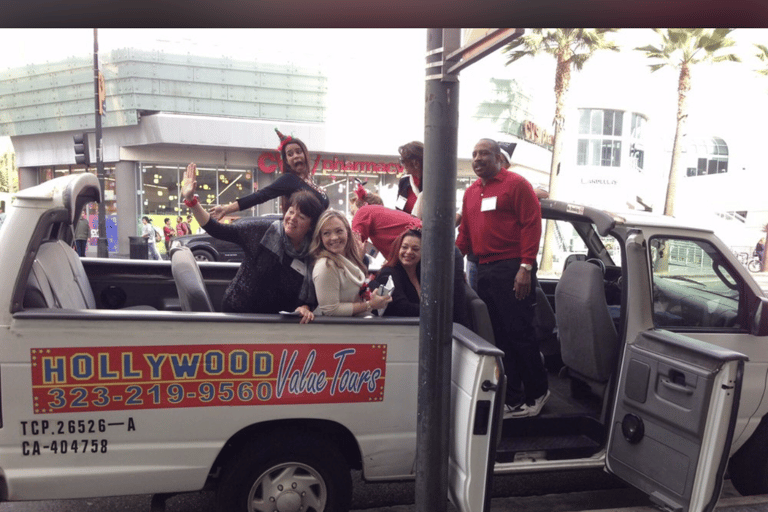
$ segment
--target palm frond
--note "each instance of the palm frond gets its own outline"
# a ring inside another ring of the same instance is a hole
[[[712,57],[711,60],[713,62],[741,62],[741,61],[740,57],[734,54],[728,54],[726,55],[721,55]]]

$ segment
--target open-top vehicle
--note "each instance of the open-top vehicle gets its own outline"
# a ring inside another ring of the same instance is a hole
[[[161,495],[217,487],[221,510],[344,511],[350,503],[350,468],[360,469],[367,482],[414,478],[419,339],[417,318],[318,318],[307,326],[290,316],[221,313],[221,295],[239,267],[233,263],[197,263],[189,250],[177,250],[170,262],[80,258],[71,250],[72,226],[86,203],[99,200],[98,181],[88,173],[56,179],[16,194],[14,210],[0,230],[0,414],[0,490],[5,500],[51,499],[146,493]],[[548,369],[552,397],[538,417],[501,420],[503,372],[483,303],[470,292],[468,303],[472,330],[454,324],[451,405],[451,497],[460,511],[487,511],[490,473],[534,472],[602,467],[649,494],[651,501],[669,510],[712,510],[727,471],[741,493],[768,493],[768,403],[764,399],[768,369],[768,299],[724,244],[709,230],[681,227],[671,219],[648,216],[619,217],[588,208],[544,199],[542,215],[556,224],[558,243],[572,251],[559,277],[540,277],[537,330]]]

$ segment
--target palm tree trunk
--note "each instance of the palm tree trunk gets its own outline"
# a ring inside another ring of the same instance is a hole
[[[563,141],[562,133],[564,126],[564,107],[566,95],[569,88],[571,70],[569,61],[570,55],[560,54],[558,58],[555,81],[556,107],[554,122],[553,150],[550,170],[549,189],[549,198],[558,200],[558,188],[560,165]],[[554,238],[554,222],[549,219],[546,223],[540,268],[541,272],[548,272],[552,270]]]
[[[667,191],[665,200],[664,215],[673,216],[678,182],[681,172],[681,156],[687,120],[687,96],[691,86],[691,82],[690,69],[687,63],[682,63],[680,71],[678,90],[678,100],[677,121],[673,147]]]

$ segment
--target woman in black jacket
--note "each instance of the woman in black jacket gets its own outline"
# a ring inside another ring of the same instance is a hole
[[[419,316],[421,291],[420,281],[421,259],[421,228],[409,228],[400,235],[392,244],[393,249],[389,257],[371,286],[386,285],[391,276],[394,287],[392,294],[392,301],[384,312],[384,316]],[[454,296],[453,321],[466,325],[465,299],[466,297],[464,272],[462,267],[463,259],[459,253],[454,265]]]
[[[288,208],[282,220],[275,221],[261,238],[256,234],[260,228],[254,223],[221,224],[217,221],[203,208],[194,192],[196,187],[196,164],[189,164],[186,172],[182,193],[185,203],[204,230],[214,237],[236,243],[244,249],[245,257],[235,277],[225,291],[222,306],[223,312],[264,313],[295,312],[301,315],[301,323],[306,323],[314,319],[312,311],[317,304],[312,281],[309,247],[315,225],[324,209],[316,197],[309,191],[301,190],[291,195]]]
[[[288,207],[287,200],[293,193],[299,190],[308,190],[316,196],[324,209],[328,208],[329,202],[324,190],[315,183],[310,168],[309,154],[306,146],[303,141],[295,137],[283,135],[279,130],[275,129],[280,139],[279,151],[282,159],[282,175],[270,185],[226,205],[219,205],[212,208],[209,213],[215,220],[219,220],[228,214],[247,209],[278,197],[282,197],[281,204],[282,213],[286,212]]]

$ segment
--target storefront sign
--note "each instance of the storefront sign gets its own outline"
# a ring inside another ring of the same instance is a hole
[[[549,134],[547,131],[530,121],[525,121],[523,124],[523,137],[528,141],[539,145],[551,147],[553,144],[553,135]]]
[[[314,160],[311,170],[313,174],[344,173],[385,174],[399,174],[403,172],[404,168],[398,163],[377,162],[366,160],[343,160],[335,156],[332,158],[324,158],[318,155]],[[260,171],[269,174],[281,169],[282,165],[279,153],[275,152],[263,152],[258,158],[258,167]]]
[[[274,405],[365,402],[382,401],[384,396],[387,346],[358,344],[243,344],[236,345],[52,348],[31,350],[32,386],[35,414],[121,410],[217,406]]]

